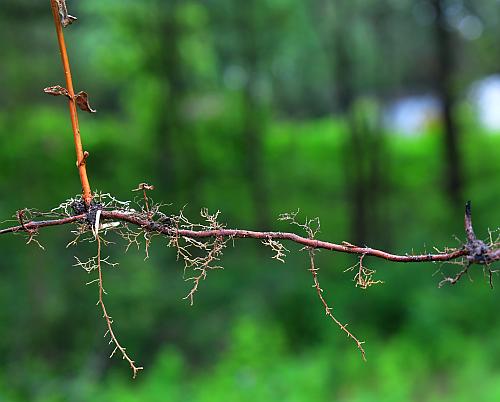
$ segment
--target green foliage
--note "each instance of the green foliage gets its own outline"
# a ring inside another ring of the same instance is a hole
[[[187,368],[184,355],[169,347],[161,351],[148,371],[137,382],[131,382],[121,376],[115,375],[96,385],[85,378],[66,384],[66,393],[55,387],[33,401],[63,401],[69,395],[73,401],[93,399],[97,402],[115,400],[130,402],[146,400],[154,402],[167,401],[184,401],[203,402],[221,400],[242,401],[273,401],[277,399],[300,402],[324,400],[371,402],[382,400],[393,401],[465,401],[475,398],[485,401],[495,401],[500,391],[497,383],[499,350],[479,336],[465,338],[441,324],[438,334],[433,334],[431,343],[421,344],[412,339],[413,335],[405,331],[397,336],[372,342],[378,353],[364,364],[349,350],[338,351],[338,342],[334,338],[318,347],[310,347],[298,353],[288,346],[284,332],[276,323],[258,321],[247,316],[236,320],[227,348],[213,368]],[[477,386],[470,387],[470,380]]]
[[[497,329],[495,292],[489,290],[480,272],[473,271],[475,282],[448,289],[436,289],[438,278],[431,275],[438,267],[399,266],[385,262],[368,261],[386,285],[363,293],[350,284],[351,274],[341,272],[353,263],[350,257],[319,254],[322,282],[342,321],[348,321],[355,333],[367,341],[368,363],[364,365],[354,348],[323,316],[307,275],[304,256],[294,253],[283,266],[269,260],[270,250],[257,255],[254,246],[240,242],[224,256],[225,272],[213,272],[203,284],[193,310],[180,300],[187,290],[181,276],[181,268],[162,240],[153,242],[151,262],[144,262],[141,253],[121,254],[120,244],[109,249],[113,259],[121,263],[121,268],[105,273],[110,306],[122,337],[147,368],[137,382],[129,383],[127,369],[114,360],[110,375],[95,383],[95,365],[107,364],[106,351],[100,335],[102,324],[94,308],[95,288],[82,286],[90,277],[69,268],[74,254],[80,257],[96,252],[91,249],[60,251],[69,238],[63,229],[41,234],[47,252],[23,245],[21,239],[3,239],[5,261],[16,270],[8,269],[0,293],[4,305],[15,299],[16,309],[2,309],[4,341],[0,347],[12,365],[3,374],[6,391],[19,390],[6,400],[59,401],[71,396],[75,400],[141,400],[252,400],[274,400],[279,397],[299,401],[324,399],[369,401],[387,397],[396,400],[457,400],[477,390],[465,388],[469,374],[483,384],[484,400],[495,400],[495,368]],[[342,195],[342,173],[339,157],[344,129],[342,122],[327,120],[307,122],[285,122],[272,125],[265,138],[266,179],[270,184],[273,213],[302,208],[304,216],[319,215],[322,219],[321,237],[340,241],[349,237],[346,203]],[[394,236],[392,249],[399,251],[457,244],[450,235],[454,230],[461,236],[461,211],[458,218],[448,211],[434,171],[441,170],[436,135],[429,135],[419,138],[392,137],[388,142],[392,180],[398,184],[382,198],[382,204],[389,206],[384,230],[378,236]],[[218,150],[230,139],[222,125],[214,132],[209,121],[197,134],[206,173],[203,198],[210,208],[220,208],[231,226],[251,224],[251,204],[246,204],[246,181],[226,179],[239,155],[230,148],[217,157]],[[94,177],[101,187],[128,194],[122,188],[148,169],[131,140],[119,148],[118,160],[132,160],[138,172],[113,170],[114,161],[100,161],[94,168]],[[498,220],[498,212],[486,201],[498,195],[498,189],[473,182],[477,231],[484,234],[490,222]],[[110,133],[91,145],[98,155],[111,153],[113,132],[123,130],[116,121],[109,119],[88,123],[94,133]],[[498,172],[498,159],[478,159],[470,168],[471,176],[488,181],[488,172]],[[497,149],[497,137],[483,136],[465,144],[471,155]],[[34,156],[32,141],[41,141],[34,136],[16,137],[10,145],[26,149],[26,159]],[[75,179],[70,175],[55,177],[62,195]],[[51,109],[34,115],[38,121],[53,121]],[[16,208],[16,197],[5,200],[4,216]],[[17,191],[32,205],[32,186]],[[13,119],[19,132],[34,123]],[[223,155],[234,162],[210,168]],[[23,368],[23,381],[13,384],[12,376]],[[33,331],[18,333],[29,322],[37,335],[33,340]],[[58,201],[53,195],[43,201],[48,207]],[[22,353],[7,340],[15,337]],[[47,164],[47,168],[64,171],[59,165]],[[15,178],[5,174],[5,184]],[[47,122],[47,133],[56,130]],[[218,194],[225,184],[230,190]],[[418,209],[412,202],[420,196]],[[31,303],[38,305],[32,313]]]
[[[384,102],[399,93],[428,90],[434,69],[432,26],[418,23],[413,2],[360,0],[349,2],[283,0],[236,1],[90,0],[69,3],[79,22],[66,32],[77,89],[89,91],[96,116],[80,116],[84,148],[89,151],[88,170],[92,188],[129,200],[138,195],[129,191],[145,180],[156,185],[152,197],[174,213],[183,207],[193,221],[201,207],[221,211],[226,226],[258,229],[263,213],[274,230],[295,229],[275,220],[279,213],[301,210],[301,217],[321,217],[321,238],[337,242],[352,241],[356,184],[365,183],[366,244],[402,253],[459,245],[452,235],[463,239],[462,211],[451,207],[444,191],[445,173],[444,148],[440,125],[435,122],[426,133],[410,138],[387,132],[380,125]],[[321,284],[339,319],[367,344],[368,362],[363,364],[354,345],[326,319],[312,287],[305,254],[292,245],[285,265],[271,260],[271,250],[242,240],[226,250],[223,271],[211,272],[198,293],[192,309],[182,299],[189,290],[173,251],[159,237],[154,239],[147,262],[141,249],[124,254],[121,242],[103,250],[121,267],[104,271],[108,302],[121,341],[145,369],[133,383],[125,363],[115,358],[110,361],[94,285],[83,285],[94,278],[73,267],[75,256],[83,259],[96,253],[92,246],[65,249],[72,236],[63,228],[51,228],[39,235],[45,251],[17,236],[0,238],[0,356],[0,400],[9,402],[108,401],[393,401],[497,401],[500,396],[498,361],[500,357],[497,290],[490,291],[479,267],[470,272],[474,282],[465,280],[453,288],[437,289],[440,268],[451,273],[454,266],[404,265],[366,259],[384,285],[365,291],[355,288],[347,268],[356,262],[350,257],[323,252],[318,255]],[[26,206],[46,210],[80,191],[65,100],[46,97],[41,88],[63,82],[48,6],[11,0],[2,3],[0,34],[4,39],[0,51],[0,221]],[[495,70],[499,53],[490,51],[499,37],[492,0],[479,7],[461,1],[484,22],[484,35],[468,44],[456,36],[461,63],[452,82],[461,102],[456,108],[461,135],[459,142],[465,173],[465,197],[472,199],[474,226],[482,238],[499,223],[500,136],[481,129],[464,93],[471,80]],[[349,110],[333,115],[342,86],[350,83],[353,98]],[[340,43],[352,61],[342,69]],[[351,141],[357,129],[361,145]]]

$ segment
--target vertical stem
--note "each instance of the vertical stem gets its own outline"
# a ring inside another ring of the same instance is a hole
[[[89,205],[92,199],[92,195],[89,182],[86,171],[86,163],[81,140],[78,119],[76,102],[74,98],[74,91],[70,67],[64,36],[59,13],[58,5],[56,0],[50,0],[52,12],[56,29],[57,36],[66,82],[66,88],[70,94],[69,107],[71,120],[77,159],[77,166],[82,187],[82,197],[86,204]]]

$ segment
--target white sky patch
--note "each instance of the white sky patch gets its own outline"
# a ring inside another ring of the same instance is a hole
[[[500,130],[500,75],[492,75],[473,84],[470,94],[470,98],[478,116],[480,123],[487,129],[494,131]]]

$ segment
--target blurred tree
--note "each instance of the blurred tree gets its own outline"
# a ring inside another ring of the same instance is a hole
[[[262,41],[266,23],[261,19],[267,15],[263,13],[261,1],[252,0],[237,4],[233,1],[234,23],[234,30],[238,36],[239,45],[236,51],[237,58],[244,67],[246,75],[246,82],[243,88],[243,108],[242,129],[240,137],[243,141],[244,171],[249,183],[254,206],[256,226],[268,231],[272,226],[270,220],[269,201],[268,190],[264,173],[265,169],[264,162],[264,133],[267,121],[266,110],[263,104],[262,95],[262,85],[267,85],[263,57],[269,44]]]
[[[220,58],[224,63],[223,74],[228,85],[241,92],[241,115],[239,140],[243,157],[242,171],[248,182],[254,211],[255,223],[258,228],[268,229],[272,228],[269,200],[269,190],[265,173],[265,151],[264,138],[270,115],[270,103],[272,99],[271,68],[273,57],[280,45],[279,39],[293,9],[287,8],[289,1],[265,0],[253,0],[242,3],[228,2],[222,9],[226,14],[216,16],[215,20],[219,21],[223,15],[226,24],[230,24],[229,28],[233,33],[233,38],[223,39],[219,45]]]
[[[376,240],[378,236],[381,209],[379,203],[382,188],[387,187],[383,154],[384,143],[383,132],[377,98],[363,99],[362,95],[370,91],[375,93],[380,90],[377,81],[370,81],[370,75],[365,72],[371,69],[380,69],[385,60],[374,58],[367,58],[364,66],[360,67],[357,61],[367,46],[366,41],[355,40],[360,37],[370,37],[372,41],[371,45],[376,53],[382,54],[382,47],[377,43],[385,43],[386,24],[388,24],[387,9],[376,5],[363,3],[362,7],[352,4],[324,1],[312,4],[319,34],[322,39],[333,81],[332,112],[340,113],[346,120],[346,132],[342,155],[344,170],[345,186],[349,205],[351,229],[350,237],[356,244],[366,244]],[[361,16],[363,24],[359,24]],[[366,83],[367,89],[361,84]]]
[[[455,77],[455,71],[454,36],[449,26],[446,16],[447,7],[451,7],[450,3],[443,0],[431,0],[436,14],[434,26],[437,65],[434,84],[441,102],[443,120],[445,144],[445,152],[446,168],[445,172],[447,192],[454,206],[458,208],[463,204],[462,195],[463,186],[462,161],[459,148],[459,134],[454,113],[454,108],[456,103],[453,85],[453,81]]]

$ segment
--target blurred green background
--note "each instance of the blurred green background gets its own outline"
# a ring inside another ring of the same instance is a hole
[[[129,200],[138,195],[130,191],[143,181],[156,185],[153,198],[170,204],[164,210],[174,213],[181,208],[195,221],[202,207],[220,211],[227,226],[254,229],[291,229],[276,221],[279,213],[301,210],[301,217],[321,217],[321,239],[365,244],[401,253],[431,251],[460,245],[464,202],[472,199],[475,230],[483,238],[498,227],[500,184],[500,3],[495,0],[352,0],[231,0],[69,0],[69,10],[80,20],[65,31],[77,90],[87,90],[97,115],[80,115],[83,144],[90,153],[88,170],[92,188]],[[123,240],[105,250],[121,267],[105,271],[108,307],[114,318],[119,338],[145,370],[132,382],[127,364],[116,357],[107,359],[112,349],[103,338],[106,326],[96,305],[96,285],[84,286],[94,276],[74,267],[74,256],[84,259],[95,254],[94,246],[64,247],[73,238],[68,227],[46,229],[38,237],[47,250],[43,251],[20,236],[2,236],[0,243],[0,401],[338,401],[500,401],[500,325],[497,290],[491,291],[479,267],[455,287],[436,288],[443,272],[453,273],[457,266],[396,264],[372,259],[364,260],[386,284],[364,291],[354,286],[352,273],[343,271],[356,262],[352,257],[323,252],[318,255],[321,282],[338,318],[366,343],[367,363],[362,361],[353,343],[325,318],[307,270],[307,256],[293,244],[285,265],[271,259],[272,251],[253,241],[236,241],[223,258],[224,271],[212,272],[202,284],[192,307],[183,299],[189,289],[174,250],[167,248],[165,240],[155,239],[146,263],[143,250],[124,252]],[[48,210],[80,191],[66,101],[44,95],[41,89],[64,82],[48,1],[1,0],[0,19],[0,219],[8,219],[21,207]]]

